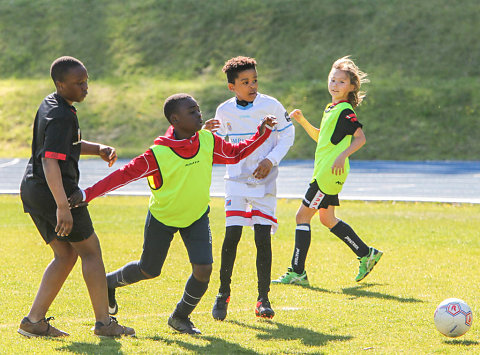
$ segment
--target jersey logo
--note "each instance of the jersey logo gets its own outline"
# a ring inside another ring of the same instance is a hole
[[[185,168],[186,167],[196,164],[201,162],[198,160],[194,161],[193,161],[185,164]]]
[[[288,123],[289,121],[290,123],[291,119],[288,113],[285,111],[285,118]]]
[[[327,113],[332,110],[332,109],[336,106],[332,104],[330,105],[326,108],[324,112]]]
[[[227,122],[227,129],[228,131],[232,131],[232,127],[230,123],[231,122]]]
[[[351,113],[353,114],[346,115],[346,118],[352,122],[357,122],[357,118],[355,114],[356,113]]]

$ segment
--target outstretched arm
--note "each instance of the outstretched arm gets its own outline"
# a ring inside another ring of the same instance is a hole
[[[213,163],[218,164],[235,164],[249,155],[263,143],[270,135],[273,128],[277,123],[275,117],[271,116],[266,116],[257,129],[257,132],[250,138],[242,142],[235,144],[226,141],[214,134],[215,143],[213,159]]]
[[[82,140],[81,143],[81,155],[96,155],[100,156],[103,160],[107,162],[109,167],[113,165],[117,159],[117,156],[115,148],[101,144]]]
[[[309,123],[309,122],[303,115],[302,111],[298,109],[294,109],[290,114],[290,117],[293,117],[305,130],[310,137],[316,142],[318,141],[318,138],[320,130]]]
[[[75,207],[81,202],[88,202],[97,197],[105,194],[128,184],[139,179],[155,174],[158,170],[157,164],[152,152],[149,150],[143,154],[133,159],[127,164],[121,168],[113,172],[103,179],[83,191],[84,196],[81,191],[74,192],[69,198],[70,206]],[[80,194],[82,194],[82,199],[79,201]]]

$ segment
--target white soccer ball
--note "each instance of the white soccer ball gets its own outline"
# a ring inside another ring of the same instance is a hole
[[[473,319],[472,313],[470,307],[463,300],[456,298],[448,298],[439,304],[434,313],[434,322],[436,327],[439,332],[448,337],[458,337],[466,333],[471,327]]]

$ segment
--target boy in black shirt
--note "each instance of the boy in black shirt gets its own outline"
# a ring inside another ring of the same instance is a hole
[[[38,291],[29,313],[21,322],[18,332],[26,336],[64,336],[69,335],[49,324],[52,317],[45,318],[46,313],[75,264],[79,255],[82,260],[82,270],[94,311],[96,320],[94,334],[100,336],[136,335],[134,329],[119,325],[115,318],[109,316],[106,276],[99,241],[93,227],[86,205],[75,208],[70,210],[67,196],[77,189],[79,178],[78,161],[80,155],[98,155],[111,166],[117,159],[115,148],[82,140],[75,108],[72,106],[73,102],[82,102],[88,93],[88,73],[82,62],[72,57],[60,57],[52,63],[50,72],[56,87],[56,92],[47,96],[40,105],[36,115],[33,129],[32,154],[26,169],[20,188],[24,211],[29,214],[46,243],[53,249],[54,258],[45,271]]]

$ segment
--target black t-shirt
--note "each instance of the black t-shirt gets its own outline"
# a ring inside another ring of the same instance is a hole
[[[357,129],[363,127],[363,126],[358,120],[354,112],[350,109],[344,109],[340,114],[334,131],[332,135],[330,140],[332,144],[336,145],[347,135],[353,135]]]
[[[42,158],[57,158],[61,172],[64,187],[67,197],[78,188],[79,174],[78,164],[81,148],[81,134],[75,108],[67,103],[60,95],[54,93],[47,96],[40,105],[36,115],[33,128],[32,155],[27,165],[21,185],[21,195],[25,212],[38,214],[51,213],[55,213],[56,205],[46,180],[42,164]]]

